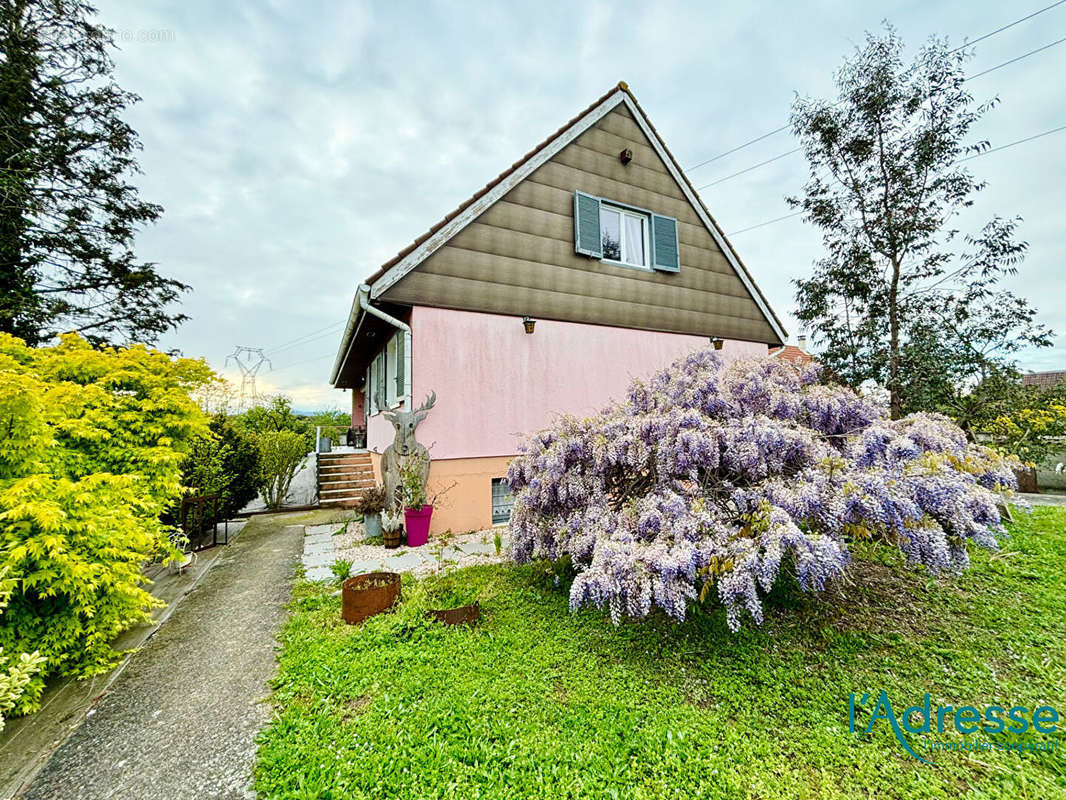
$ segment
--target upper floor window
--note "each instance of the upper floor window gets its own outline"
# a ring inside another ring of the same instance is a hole
[[[616,261],[632,266],[647,268],[648,216],[601,203],[600,214],[600,225],[603,259]]]
[[[679,223],[677,219],[578,191],[574,195],[574,221],[575,249],[577,253],[612,263],[664,272],[677,273],[680,269]]]

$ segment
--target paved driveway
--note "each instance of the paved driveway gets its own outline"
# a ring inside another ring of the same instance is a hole
[[[286,514],[254,517],[172,616],[133,658],[81,727],[56,751],[24,795],[34,800],[55,799],[167,800],[254,797],[250,785],[257,731],[268,722],[267,683],[275,672],[275,635],[281,624],[303,542],[303,523],[306,515]]]

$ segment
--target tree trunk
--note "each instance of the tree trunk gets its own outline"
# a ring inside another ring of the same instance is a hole
[[[889,295],[889,313],[890,333],[889,356],[889,374],[890,414],[893,421],[902,418],[902,404],[900,387],[899,364],[899,329],[898,292],[900,273],[900,266],[897,259],[892,262],[893,272]]]
[[[35,293],[35,275],[32,266],[26,263],[23,242],[26,229],[27,207],[33,180],[32,168],[33,130],[30,121],[33,96],[35,40],[23,27],[24,3],[17,3],[0,11],[0,49],[6,56],[0,63],[0,195],[0,331],[20,337],[32,345],[37,343],[41,318],[39,297]]]

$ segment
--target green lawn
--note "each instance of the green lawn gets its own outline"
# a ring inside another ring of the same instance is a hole
[[[907,737],[931,767],[906,755],[884,721],[868,737],[848,732],[848,694],[887,690],[898,712],[931,692],[933,705],[1051,705],[1066,713],[1066,510],[1037,509],[1019,520],[1000,554],[975,553],[973,569],[961,578],[940,580],[906,568],[882,549],[857,554],[851,582],[829,597],[812,597],[786,588],[775,596],[763,627],[730,634],[717,607],[678,625],[659,619],[616,627],[600,612],[569,613],[566,589],[535,568],[477,567],[453,574],[447,587],[405,582],[402,608],[353,628],[340,622],[339,599],[327,588],[301,583],[296,588],[276,685],[274,721],[261,736],[255,779],[261,798],[647,798],[1066,797],[1066,736],[1028,733],[1014,741],[1056,741],[1054,752],[924,752],[924,742],[965,740],[959,733]],[[484,621],[472,630],[447,628],[421,619],[431,591],[483,602]]]

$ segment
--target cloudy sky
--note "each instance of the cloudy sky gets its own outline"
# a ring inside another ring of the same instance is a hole
[[[128,117],[143,139],[141,193],[167,210],[162,220],[139,237],[138,254],[159,263],[161,272],[194,286],[183,307],[192,319],[160,344],[206,359],[220,370],[236,345],[263,347],[274,367],[259,374],[259,391],[283,391],[304,408],[344,407],[347,397],[327,386],[333,356],[354,289],[364,277],[617,81],[627,82],[685,169],[784,124],[794,95],[830,96],[832,72],[868,31],[888,18],[913,48],[934,33],[962,45],[1053,2],[1011,5],[989,2],[719,2],[715,3],[535,2],[514,3],[298,2],[219,3],[214,0],[99,0],[100,20],[118,31],[117,79],[144,99]],[[1023,366],[1034,370],[1066,367],[1066,313],[1061,212],[1065,131],[973,160],[969,166],[990,184],[974,210],[974,223],[994,214],[1023,216],[1022,234],[1032,249],[1015,287],[1037,304],[1058,335],[1056,349],[1024,354]],[[1063,99],[1066,42],[974,80],[969,86],[979,101],[998,95],[1002,104],[981,122],[975,136],[1000,146],[1066,124]],[[790,278],[805,274],[819,253],[820,236],[797,217],[732,236],[733,243],[792,334],[796,334]],[[805,161],[796,153],[700,191],[727,234],[789,214],[783,197],[801,188]],[[971,75],[1066,37],[1066,4],[977,44]],[[787,131],[688,172],[698,188],[796,147]]]

